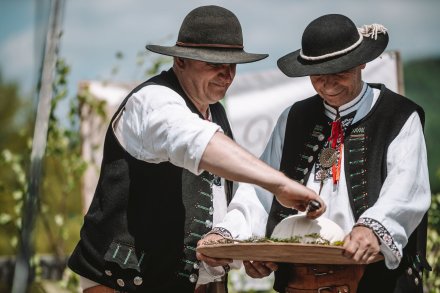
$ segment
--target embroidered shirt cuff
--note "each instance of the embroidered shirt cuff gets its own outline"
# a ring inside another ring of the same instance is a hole
[[[371,218],[360,218],[354,226],[364,226],[370,228],[380,240],[382,247],[382,245],[386,246],[387,253],[381,249],[383,254],[384,254],[387,267],[392,268],[397,267],[401,260],[402,256],[397,246],[388,230],[379,222]]]
[[[213,234],[217,234],[225,238],[231,239],[232,238],[232,234],[226,229],[221,227],[214,227],[212,230],[205,234],[202,238],[206,237],[208,235]]]

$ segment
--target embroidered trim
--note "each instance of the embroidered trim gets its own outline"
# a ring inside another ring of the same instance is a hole
[[[226,229],[222,227],[214,227],[213,229],[204,235],[203,235],[202,239],[208,235],[213,234],[217,234],[225,238],[232,238],[232,235],[229,230]]]
[[[364,226],[369,228],[372,229],[375,234],[380,238],[382,243],[384,243],[387,247],[391,249],[394,255],[400,260],[402,256],[399,251],[391,235],[388,231],[382,224],[375,220],[371,218],[360,218],[354,226]]]

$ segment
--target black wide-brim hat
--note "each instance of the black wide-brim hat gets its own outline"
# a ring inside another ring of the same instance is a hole
[[[328,14],[320,17],[311,22],[304,31],[302,38],[302,48],[286,55],[277,60],[277,64],[280,70],[289,77],[295,77],[326,74],[332,74],[344,71],[374,60],[382,54],[388,43],[389,37],[386,30],[383,26],[378,24],[366,25],[358,29],[355,25],[348,17],[338,14]]]
[[[198,7],[190,12],[183,21],[179,32],[178,39],[175,46],[146,45],[146,48],[153,52],[165,55],[185,58],[214,63],[237,64],[254,62],[266,58],[268,54],[245,53],[243,45],[242,29],[238,19],[232,12],[224,8],[217,6],[211,5]]]

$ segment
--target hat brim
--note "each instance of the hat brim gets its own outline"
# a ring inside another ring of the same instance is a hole
[[[300,55],[300,50],[295,51],[284,56],[277,60],[277,67],[286,75],[290,77],[297,77],[324,74],[332,74],[344,71],[355,67],[362,64],[367,63],[377,58],[384,52],[389,40],[388,34],[379,34],[376,39],[377,40],[365,37],[359,46],[346,54],[322,60],[314,61],[304,60]]]
[[[151,45],[147,45],[146,49],[156,53],[165,55],[185,58],[207,62],[212,63],[234,64],[238,64],[249,63],[261,60],[269,56],[267,54],[262,54],[248,53],[243,50],[239,49],[229,49],[199,48],[175,46],[167,46]]]

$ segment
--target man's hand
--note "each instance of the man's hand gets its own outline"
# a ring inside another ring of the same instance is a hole
[[[199,252],[196,252],[196,256],[198,260],[203,261],[208,265],[212,267],[223,266],[230,264],[233,260],[232,259],[212,258],[205,255]],[[218,234],[210,234],[198,241],[197,246],[201,245],[205,242],[212,242],[224,239],[224,237]]]
[[[287,179],[284,186],[280,190],[278,193],[275,193],[276,198],[280,204],[286,207],[292,207],[300,211],[306,211],[308,204],[313,200],[319,203],[320,207],[315,210],[307,212],[307,217],[313,219],[317,218],[325,212],[326,206],[324,202],[315,192],[308,188],[296,182],[286,178]]]
[[[278,265],[277,264],[272,262],[250,261],[243,261],[244,266],[247,274],[248,275],[253,278],[262,278],[267,276],[278,269]]]
[[[361,264],[367,264],[372,262],[377,256],[380,252],[380,243],[378,238],[370,228],[361,226],[357,226],[344,238],[344,256],[352,259],[357,262]]]

